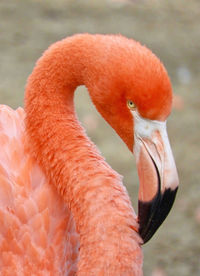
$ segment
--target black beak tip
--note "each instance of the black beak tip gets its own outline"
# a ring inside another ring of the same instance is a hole
[[[169,213],[173,205],[176,195],[178,187],[174,190],[169,189],[171,188],[166,189],[162,195],[159,191],[156,195],[151,201],[147,202],[145,202],[139,201],[138,205],[139,215],[138,213],[139,227],[139,233],[144,243],[148,242],[163,222]]]

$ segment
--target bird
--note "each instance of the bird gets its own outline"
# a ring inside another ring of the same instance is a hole
[[[0,106],[0,252],[0,275],[66,275],[91,276],[106,275],[139,276],[143,275],[143,260],[142,245],[150,239],[167,216],[173,204],[179,183],[177,171],[167,134],[166,121],[171,111],[173,92],[168,74],[160,59],[145,46],[133,39],[118,35],[89,34],[85,33],[70,36],[51,45],[37,62],[26,83],[24,109],[20,107],[15,110],[5,105]],[[135,158],[139,177],[138,215],[136,215],[121,176],[107,163],[95,144],[91,141],[78,119],[74,104],[74,95],[76,88],[81,85],[85,85],[92,101],[99,113],[121,138]]]

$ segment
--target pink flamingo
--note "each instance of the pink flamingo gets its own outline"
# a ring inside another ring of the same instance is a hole
[[[142,275],[142,257],[141,244],[148,241],[166,217],[172,206],[178,185],[178,177],[166,130],[166,120],[171,111],[172,101],[172,89],[166,70],[157,57],[147,48],[132,40],[121,36],[80,34],[70,37],[52,45],[38,61],[27,83],[25,101],[25,112],[21,107],[15,111],[5,105],[0,107],[0,265],[0,275],[96,275],[137,275]],[[133,210],[126,190],[119,175],[108,165],[77,120],[73,99],[76,87],[83,84],[87,87],[91,98],[98,111],[114,129],[135,156],[140,180],[139,197],[139,213],[137,218]]]

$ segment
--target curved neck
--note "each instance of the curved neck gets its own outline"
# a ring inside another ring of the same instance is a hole
[[[77,37],[72,37],[55,44],[46,51],[44,55],[38,62],[28,81],[26,89],[25,107],[26,113],[26,125],[31,151],[49,179],[55,185],[73,214],[80,237],[80,248],[79,275],[94,275],[83,273],[89,272],[99,276],[101,272],[109,271],[111,275],[141,275],[141,250],[139,244],[140,239],[137,233],[137,225],[136,218],[126,191],[121,182],[119,175],[109,167],[94,145],[88,138],[78,121],[74,110],[73,95],[77,86],[83,84],[90,85],[95,82],[91,77],[94,73],[96,65],[91,63],[91,52],[95,61],[96,44],[92,45],[90,40],[90,47]]]

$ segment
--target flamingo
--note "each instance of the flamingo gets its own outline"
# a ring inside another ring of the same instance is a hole
[[[142,270],[143,257],[141,246],[150,239],[169,213],[175,198],[178,185],[178,177],[166,130],[166,120],[171,111],[172,101],[172,88],[167,72],[158,58],[147,48],[134,40],[118,35],[103,35],[77,34],[53,44],[38,61],[26,84],[25,103],[25,111],[21,108],[14,110],[2,104],[0,108],[0,239],[0,275],[77,275],[90,276],[107,275],[138,276],[143,275]],[[81,85],[86,85],[92,101],[99,112],[121,138],[135,157],[140,182],[138,204],[138,218],[134,211],[120,175],[107,164],[95,145],[91,142],[77,118],[74,107],[74,90]]]

